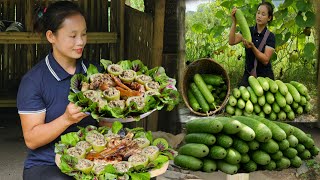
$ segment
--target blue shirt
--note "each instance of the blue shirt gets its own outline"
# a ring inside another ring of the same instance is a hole
[[[271,60],[267,65],[263,65],[260,61],[257,61],[257,66],[256,73],[257,71],[257,76],[265,77],[269,77],[273,79],[274,79],[273,70],[272,72]],[[263,31],[260,33],[258,33],[256,25],[252,27],[250,27],[251,37],[252,35],[252,41],[257,48],[258,48],[262,40],[267,29],[267,27],[265,27]],[[254,65],[255,56],[252,50],[253,49],[247,49],[246,47],[246,52],[245,73],[249,73],[253,69]],[[262,52],[264,52],[265,51],[265,47],[268,46],[272,48],[275,48],[275,36],[271,31],[266,41],[266,43],[264,47],[263,45]]]
[[[68,97],[70,90],[70,80],[72,76],[62,68],[54,58],[51,52],[48,55],[23,76],[19,88],[17,98],[18,114],[27,114],[46,113],[45,119],[45,123],[49,123],[60,116],[65,112],[66,107],[69,103]],[[33,150],[29,150],[27,158],[24,165],[25,168],[31,168],[32,166],[47,165],[55,165],[55,161],[54,144],[60,140],[60,136],[57,139],[46,145]],[[74,131],[78,131],[77,125],[84,127],[90,124],[93,125],[97,125],[97,121],[89,117],[88,117],[75,124],[74,124],[65,130],[63,134]],[[81,59],[78,59],[76,65],[76,70],[75,74],[81,73],[86,74],[88,63]]]

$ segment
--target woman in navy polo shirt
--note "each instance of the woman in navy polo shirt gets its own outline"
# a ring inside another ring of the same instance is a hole
[[[46,179],[70,179],[72,178],[62,173],[55,164],[54,144],[58,141],[61,135],[73,131],[78,131],[77,126],[97,125],[95,120],[89,117],[85,113],[81,112],[81,108],[73,104],[68,102],[68,96],[70,89],[70,80],[72,76],[77,73],[86,73],[88,63],[81,59],[82,54],[86,43],[87,37],[86,33],[87,29],[84,15],[77,5],[68,1],[59,1],[52,4],[47,8],[39,10],[35,19],[35,30],[44,33],[52,48],[48,55],[25,74],[21,82],[17,97],[17,102],[18,112],[20,116],[23,133],[26,145],[29,149],[28,155],[24,165],[23,179],[29,180]]]
[[[232,20],[232,24],[229,35],[229,45],[236,45],[242,41],[246,48],[245,50],[246,54],[245,69],[243,77],[239,85],[249,86],[248,79],[250,75],[256,76],[267,77],[274,79],[274,76],[270,60],[274,52],[275,46],[275,35],[267,29],[267,24],[272,21],[273,17],[273,5],[268,2],[264,2],[259,4],[257,9],[256,16],[256,25],[250,28],[252,38],[252,42],[246,41],[240,33],[236,33],[236,22],[235,13],[237,9],[234,7],[231,13]]]

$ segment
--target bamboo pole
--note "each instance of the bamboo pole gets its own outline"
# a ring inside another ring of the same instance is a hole
[[[153,27],[153,36],[152,55],[152,67],[159,66],[163,65],[162,64],[163,43],[164,28],[165,8],[165,0],[154,0],[155,4],[154,11],[155,13]]]
[[[320,8],[320,2],[318,1],[314,2],[316,3],[317,25],[316,31],[317,29],[318,46],[318,55],[317,72],[317,93],[318,91],[317,98],[317,104],[318,120],[317,122],[318,126],[319,129],[320,125],[320,94],[320,63],[320,47],[319,49],[320,43],[320,14],[319,16]]]
[[[164,28],[165,8],[165,0],[155,0],[154,3],[155,3],[154,10],[155,13],[153,25],[153,39],[151,61],[151,67],[161,66],[162,64],[163,43]],[[157,111],[153,113],[148,117],[148,121],[147,126],[148,130],[155,131],[158,129],[158,113]]]
[[[178,9],[177,13],[178,17],[178,43],[179,41],[178,46],[178,89],[181,90],[183,89],[183,78],[186,61],[185,60],[185,19],[185,11],[186,9],[185,0],[182,0],[178,1]]]
[[[122,60],[124,56],[124,30],[125,10],[125,0],[121,0],[120,3],[119,9],[120,7],[119,14],[119,31],[120,35],[119,52],[119,59]]]

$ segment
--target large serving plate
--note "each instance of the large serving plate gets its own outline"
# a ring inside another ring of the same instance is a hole
[[[151,179],[153,177],[155,177],[165,173],[169,165],[169,161],[165,163],[164,163],[162,167],[158,169],[156,169],[149,171]],[[61,160],[60,162],[61,155],[60,154],[56,154],[55,158],[55,162],[58,167],[60,167]]]
[[[99,117],[98,119],[99,121],[108,122],[113,122],[118,121],[122,123],[126,123],[130,122],[137,121],[146,117],[153,113],[153,112],[157,110],[155,109],[152,110],[147,112],[136,117],[128,116],[130,117],[123,118],[119,118],[103,117]]]

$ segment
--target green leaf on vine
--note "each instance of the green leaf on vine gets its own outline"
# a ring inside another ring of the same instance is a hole
[[[192,29],[193,32],[201,34],[199,33],[201,33],[206,29],[204,25],[201,23],[197,23],[193,25],[191,29]]]
[[[306,24],[303,18],[303,17],[302,13],[298,13],[295,19],[297,25],[302,28],[306,27]]]
[[[304,0],[300,0],[296,2],[296,8],[300,11],[304,12],[308,10],[308,3]]]
[[[293,0],[285,0],[283,4],[281,4],[283,5],[278,8],[285,9],[290,6],[293,2]]]
[[[316,16],[313,12],[309,11],[308,10],[305,14],[306,18],[307,18],[306,23],[306,27],[311,27],[315,25],[316,17]]]
[[[310,43],[305,44],[304,51],[304,55],[305,55],[307,59],[312,59],[314,57],[314,53],[316,49],[315,44],[313,43],[308,42]]]

